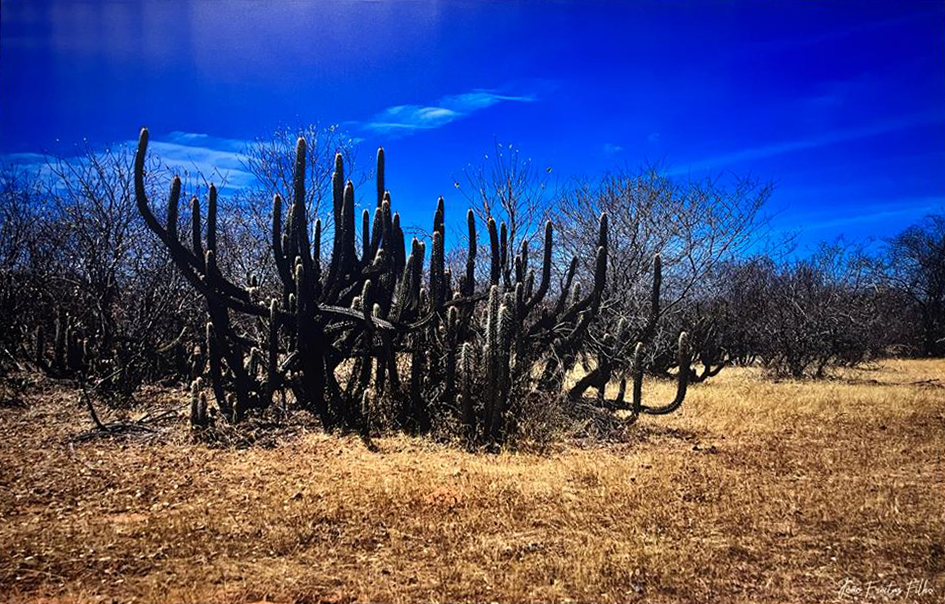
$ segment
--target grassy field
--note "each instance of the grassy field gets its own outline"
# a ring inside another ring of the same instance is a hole
[[[323,435],[313,428],[285,431],[271,447],[213,448],[191,442],[184,422],[186,393],[153,394],[150,412],[180,408],[180,415],[158,423],[163,432],[147,438],[71,439],[92,425],[72,392],[49,384],[28,393],[26,406],[0,408],[0,601],[286,602],[608,601],[709,602],[945,602],[945,361],[892,361],[824,382],[765,382],[751,369],[729,369],[709,383],[693,387],[681,412],[664,418],[644,418],[618,443],[583,438],[542,453],[469,454],[454,447],[404,438],[378,439],[375,454],[355,439]],[[670,396],[670,384],[647,384],[647,396]]]

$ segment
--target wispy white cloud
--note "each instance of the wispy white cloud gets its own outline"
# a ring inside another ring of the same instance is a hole
[[[235,190],[251,187],[255,182],[255,177],[244,168],[245,151],[249,143],[243,140],[219,138],[197,133],[173,132],[166,136],[149,142],[149,152],[157,157],[172,172],[176,174],[200,175],[207,180],[219,183],[224,181],[226,189]]]
[[[483,89],[478,89],[462,94],[445,96],[434,105],[425,106],[419,105],[400,105],[389,107],[382,111],[366,122],[358,124],[363,129],[383,134],[406,135],[417,131],[439,128],[476,112],[504,102],[531,102],[535,100],[534,95],[506,95]]]
[[[244,167],[245,151],[250,142],[247,141],[215,137],[204,134],[175,131],[165,136],[153,137],[149,143],[149,153],[156,157],[172,174],[204,179],[219,184],[224,184],[225,189],[233,191],[249,187],[255,184],[255,178]],[[34,170],[41,176],[51,175],[47,163],[55,159],[43,154],[29,153],[19,153],[0,156],[3,162]],[[126,141],[120,145],[132,150],[138,145],[136,141]]]
[[[11,153],[0,156],[0,160],[6,164],[21,166],[27,166],[45,163],[46,159],[45,155],[37,153],[30,153]]]
[[[611,143],[606,143],[603,147],[604,154],[609,156],[617,154],[623,150],[622,146]]]
[[[201,147],[210,148],[221,151],[229,151],[237,153],[244,152],[249,143],[247,140],[216,137],[201,133],[195,133],[178,131],[174,131],[164,137],[164,141],[170,143],[193,147]]]
[[[784,141],[735,151],[700,160],[669,170],[671,175],[704,170],[709,170],[736,163],[767,158],[783,154],[848,142],[908,129],[945,122],[945,113],[936,112],[904,116],[857,128],[843,129],[791,141]]]

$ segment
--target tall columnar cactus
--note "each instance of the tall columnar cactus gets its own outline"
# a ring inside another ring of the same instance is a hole
[[[467,212],[468,246],[466,264],[466,270],[460,291],[463,296],[470,297],[474,295],[475,291],[475,267],[478,244],[476,230],[475,215],[471,209]]]
[[[500,298],[499,285],[491,285],[489,293],[485,329],[484,363],[485,367],[484,385],[485,413],[483,431],[490,435],[492,421],[496,414],[496,408],[501,405],[501,394],[499,380],[499,365],[501,356],[499,332]]]
[[[448,400],[452,399],[455,394],[456,382],[456,372],[458,349],[460,333],[460,319],[458,310],[455,306],[451,306],[447,314],[447,320],[445,326],[444,340],[445,352],[445,372],[444,399]]]
[[[278,365],[280,341],[279,310],[277,299],[272,299],[270,303],[270,313],[268,329],[268,341],[266,371],[267,371],[266,380],[264,391],[264,405],[267,406],[271,404],[274,395],[279,385],[279,378]]]
[[[495,334],[495,339],[490,350],[494,371],[492,378],[495,382],[494,391],[494,399],[491,405],[492,415],[489,419],[489,427],[490,441],[496,441],[500,439],[504,425],[504,417],[509,404],[509,398],[511,387],[511,343],[514,317],[513,312],[505,303],[499,307],[497,318],[497,328]]]
[[[471,342],[465,342],[462,346],[460,361],[460,376],[461,382],[460,393],[458,397],[459,407],[462,413],[462,425],[465,436],[469,439],[475,438],[476,425],[474,392],[476,373],[476,368],[473,348]]]
[[[207,307],[206,376],[221,416],[233,422],[289,393],[297,406],[315,412],[326,428],[356,429],[367,439],[377,422],[374,413],[384,399],[400,429],[427,433],[444,416],[455,415],[472,442],[501,442],[507,435],[515,400],[536,390],[557,398],[586,342],[590,326],[598,319],[607,276],[608,240],[607,217],[602,215],[593,262],[587,267],[593,284],[583,293],[575,281],[581,262],[574,257],[552,301],[553,225],[545,223],[540,253],[533,256],[527,236],[518,251],[510,249],[509,227],[490,218],[485,222],[489,239],[488,282],[477,292],[476,269],[478,253],[475,215],[467,213],[468,245],[465,269],[456,286],[446,262],[445,201],[438,199],[430,239],[406,242],[398,214],[392,210],[390,193],[385,189],[384,151],[377,152],[375,208],[357,213],[353,183],[345,179],[344,158],[336,154],[332,179],[332,255],[321,258],[322,221],[310,223],[306,203],[306,142],[298,140],[291,200],[275,195],[272,207],[271,246],[282,291],[265,303],[260,300],[258,283],[251,277],[244,285],[231,280],[217,261],[217,190],[210,186],[204,221],[199,198],[191,199],[191,229],[189,247],[177,237],[181,180],[173,179],[163,223],[151,211],[143,184],[148,132],[143,129],[135,161],[135,201],[148,227],[159,237],[186,280],[203,296]],[[257,340],[237,328],[239,317],[252,317],[259,326]],[[618,349],[626,338],[622,333],[612,338]],[[194,419],[202,422],[198,395]],[[640,413],[661,411],[642,407]]]
[[[379,147],[377,152],[376,161],[376,173],[377,207],[380,208],[383,202],[386,190],[385,187],[385,156],[383,147]]]

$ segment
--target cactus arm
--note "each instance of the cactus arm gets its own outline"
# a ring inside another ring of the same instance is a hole
[[[528,273],[529,249],[529,244],[527,239],[522,241],[521,250],[519,255],[520,257],[520,261],[516,271],[516,282],[520,284],[524,282]]]
[[[216,252],[217,227],[217,191],[215,185],[211,184],[209,189],[208,198],[207,214],[206,235],[206,245],[207,249]]]
[[[273,200],[272,225],[272,247],[277,268],[280,279],[285,286],[291,286],[292,279],[289,262],[283,247],[282,218],[282,207],[283,201],[280,195],[276,194]]]
[[[283,248],[289,270],[290,279],[294,281],[294,269],[295,261],[298,256],[298,241],[295,235],[295,204],[290,202],[286,218],[283,236]]]
[[[336,226],[341,223],[341,207],[343,203],[343,199],[345,184],[344,161],[343,157],[341,153],[336,153],[335,158],[335,167],[332,176],[333,198],[333,219]]]
[[[321,219],[316,219],[314,223],[312,239],[312,263],[313,279],[316,299],[320,296],[321,278]]]
[[[415,260],[415,255],[412,253],[407,257],[405,265],[402,271],[401,277],[397,283],[394,295],[394,301],[391,310],[390,317],[399,321],[405,309],[409,306],[408,300],[411,290],[410,283],[413,272],[413,267]]]
[[[382,220],[381,225],[381,240],[378,249],[386,249],[391,252],[391,239],[393,231],[393,222],[391,212],[391,204],[389,192],[385,192],[385,196],[381,206],[382,213],[381,216]]]
[[[312,253],[307,224],[308,224],[305,175],[307,160],[307,145],[304,137],[299,137],[297,141],[293,178],[292,228],[289,236],[296,241],[295,252],[302,260],[302,265],[307,272],[312,270]],[[292,262],[292,256],[288,259]]]
[[[390,331],[403,331],[410,328],[406,325],[401,323],[393,323],[387,320],[377,317],[371,316],[367,319],[361,311],[356,311],[352,309],[333,305],[320,305],[316,308],[320,314],[329,315],[340,318],[349,319],[364,325],[371,323],[375,328]]]
[[[573,400],[580,399],[588,388],[593,387],[598,388],[601,403],[606,407],[612,409],[626,409],[624,401],[626,386],[626,380],[621,378],[619,391],[616,401],[605,401],[603,392],[613,376],[616,367],[623,353],[621,344],[628,330],[626,319],[621,318],[615,332],[607,332],[600,346],[603,350],[597,354],[597,366],[580,379],[569,392],[569,397]]]
[[[602,213],[599,219],[599,227],[597,247],[601,247],[608,248],[608,235],[609,231],[608,224],[608,217],[606,213]]]
[[[537,291],[535,291],[533,296],[529,299],[526,305],[526,312],[528,312],[537,305],[542,302],[548,290],[550,281],[552,258],[553,236],[553,228],[550,220],[546,222],[543,249],[542,268],[541,277]]]
[[[352,272],[356,264],[355,247],[355,209],[354,186],[350,180],[345,185],[343,210],[342,213],[343,224],[342,233],[343,237],[342,242],[343,246],[342,261],[343,274]]]
[[[331,260],[328,274],[324,289],[326,291],[331,291],[334,287],[335,282],[338,278],[338,274],[340,267],[338,260],[341,256],[343,223],[342,218],[342,210],[344,203],[345,187],[343,157],[338,152],[335,156],[335,169],[332,175],[333,207],[333,238]]]
[[[650,300],[650,311],[647,323],[639,339],[645,341],[650,339],[654,332],[660,316],[661,311],[660,306],[660,298],[662,278],[661,263],[661,256],[658,252],[654,257],[653,266],[653,277]]]
[[[690,382],[695,383],[701,383],[709,378],[717,376],[728,364],[728,359],[722,359],[716,364],[714,364],[711,359],[707,359],[701,356],[700,361],[703,365],[703,369],[701,374],[697,372],[697,370],[693,368],[690,369]]]
[[[561,319],[561,322],[570,322],[574,320],[577,315],[589,309],[596,313],[599,305],[605,284],[607,259],[606,248],[598,247],[595,263],[595,273],[594,286],[592,290],[586,297],[580,298],[573,303],[565,312]]]
[[[190,414],[191,428],[194,429],[199,426],[199,413],[200,387],[200,377],[196,380],[192,381],[191,386],[191,399]]]
[[[406,262],[405,237],[400,225],[400,217],[398,213],[394,213],[392,219],[392,240],[393,264],[395,275],[401,275]]]
[[[682,404],[686,394],[690,373],[690,356],[686,333],[682,332],[679,338],[677,352],[677,357],[679,368],[677,379],[677,389],[674,399],[666,405],[654,407],[647,406],[642,404],[642,385],[643,377],[642,344],[638,343],[635,353],[634,366],[633,403],[633,413],[635,417],[640,414],[657,415],[665,415],[676,411]]]
[[[385,188],[385,153],[383,147],[379,147],[377,152],[376,161],[376,179],[377,201],[377,207],[380,208],[384,198]]]
[[[200,204],[198,196],[193,196],[191,200],[191,240],[192,250],[195,256],[199,257],[203,256],[203,252],[201,238],[201,225]]]
[[[560,295],[556,302],[552,315],[559,315],[563,312],[567,305],[568,297],[572,290],[572,286],[578,265],[578,259],[575,255],[571,261],[564,280],[561,285]]]
[[[607,242],[608,224],[607,214],[603,213],[600,218],[599,225],[599,236],[597,252],[595,260],[594,286],[588,296],[574,303],[565,313],[561,321],[566,322],[573,321],[576,315],[590,308],[596,313],[598,309],[606,282],[608,240]]]
[[[376,247],[372,243],[372,238],[370,220],[370,215],[367,209],[362,210],[362,252],[361,259],[362,263],[367,263],[376,251]],[[375,213],[374,225],[376,233],[379,208]]]
[[[422,300],[422,275],[425,258],[425,254],[426,246],[422,241],[416,241],[416,261],[413,268],[414,272],[411,283],[412,287],[411,300],[413,305],[412,310],[418,311],[423,307]]]
[[[179,199],[179,195],[175,196],[168,196],[166,215],[166,229],[169,238],[177,239],[178,233],[178,221]]]
[[[267,316],[268,310],[251,304],[249,292],[215,274],[203,274],[204,258],[199,258],[179,242],[176,237],[172,237],[151,212],[144,187],[144,165],[148,141],[148,131],[145,127],[141,132],[134,162],[134,184],[136,205],[148,228],[155,233],[169,251],[173,260],[189,282],[202,293],[218,298],[232,308],[244,311],[257,316]],[[181,183],[179,178],[175,177],[172,183],[169,204],[179,202]]]
[[[430,265],[430,293],[433,310],[438,313],[442,312],[445,301],[445,276],[444,272],[445,264],[443,236],[441,230],[436,230],[433,234]]]
[[[502,283],[507,290],[510,286],[509,264],[508,251],[508,229],[506,224],[503,220],[500,225],[500,232],[499,236],[500,248],[500,255],[499,262],[501,269]]]
[[[433,230],[444,234],[445,216],[444,200],[442,196],[438,198],[434,218],[434,225]]]
[[[329,266],[329,275],[324,289],[325,293],[324,302],[333,303],[342,298],[341,293],[348,287],[352,285],[358,286],[357,273],[359,269],[355,243],[356,237],[354,187],[352,182],[348,181],[344,187],[340,211],[340,220],[335,223],[335,232],[333,252]]]
[[[372,228],[368,245],[365,249],[365,254],[363,259],[372,258],[376,253],[382,244],[383,232],[383,208],[379,206],[374,210],[373,217]]]
[[[134,162],[134,176],[135,198],[138,209],[149,229],[158,236],[171,253],[173,258],[180,264],[189,265],[193,268],[199,270],[202,264],[202,258],[198,260],[196,256],[185,248],[163,228],[150,209],[144,186],[144,166],[148,141],[148,131],[145,127],[141,132]],[[169,207],[177,204],[180,196],[181,184],[179,177],[174,177],[168,202]]]
[[[468,247],[466,263],[466,271],[465,278],[462,284],[461,295],[468,297],[472,296],[475,290],[475,264],[477,248],[477,241],[475,221],[475,217],[473,212],[470,208],[467,213],[468,243]]]
[[[494,219],[489,218],[487,225],[490,242],[491,258],[490,281],[490,285],[498,285],[500,277],[500,251],[499,240]]]

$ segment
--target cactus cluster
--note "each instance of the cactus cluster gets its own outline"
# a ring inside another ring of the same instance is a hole
[[[439,417],[453,415],[471,443],[501,442],[507,436],[516,401],[540,392],[560,394],[584,346],[590,325],[599,318],[608,265],[608,216],[602,215],[591,268],[593,284],[583,293],[577,280],[579,259],[571,259],[559,288],[553,288],[553,224],[545,223],[539,263],[531,259],[527,240],[516,253],[510,246],[506,224],[488,220],[488,282],[477,284],[478,226],[472,211],[467,213],[468,241],[465,270],[456,280],[446,265],[445,205],[442,197],[437,203],[429,240],[407,239],[384,184],[384,151],[377,154],[377,195],[373,211],[363,210],[358,221],[353,182],[346,180],[342,156],[337,154],[332,179],[333,203],[331,257],[322,259],[322,222],[309,223],[305,200],[305,139],[297,140],[293,198],[288,204],[277,194],[272,205],[271,246],[280,283],[278,295],[262,300],[259,287],[244,287],[227,278],[217,265],[217,190],[211,185],[204,215],[198,197],[191,200],[190,246],[177,231],[181,183],[176,177],[172,183],[163,223],[155,216],[145,194],[144,175],[148,131],[141,131],[134,172],[137,205],[148,227],[161,239],[180,271],[207,302],[206,375],[220,416],[238,422],[251,410],[271,406],[276,394],[290,394],[297,406],[315,413],[327,429],[340,428],[358,431],[368,439],[376,421],[376,410],[385,405],[398,429],[414,433],[429,432]],[[666,413],[679,405],[685,393],[685,377],[680,378],[680,393],[672,405],[650,408],[639,402],[640,380],[635,379],[632,409],[639,413]],[[193,384],[192,422],[196,428],[208,425],[202,379]],[[590,380],[602,392],[613,371],[603,368]],[[627,330],[618,328],[616,348],[630,356]],[[653,304],[658,307],[658,259]],[[245,328],[247,317],[260,327],[253,332]],[[685,342],[681,339],[679,360],[685,360]]]

